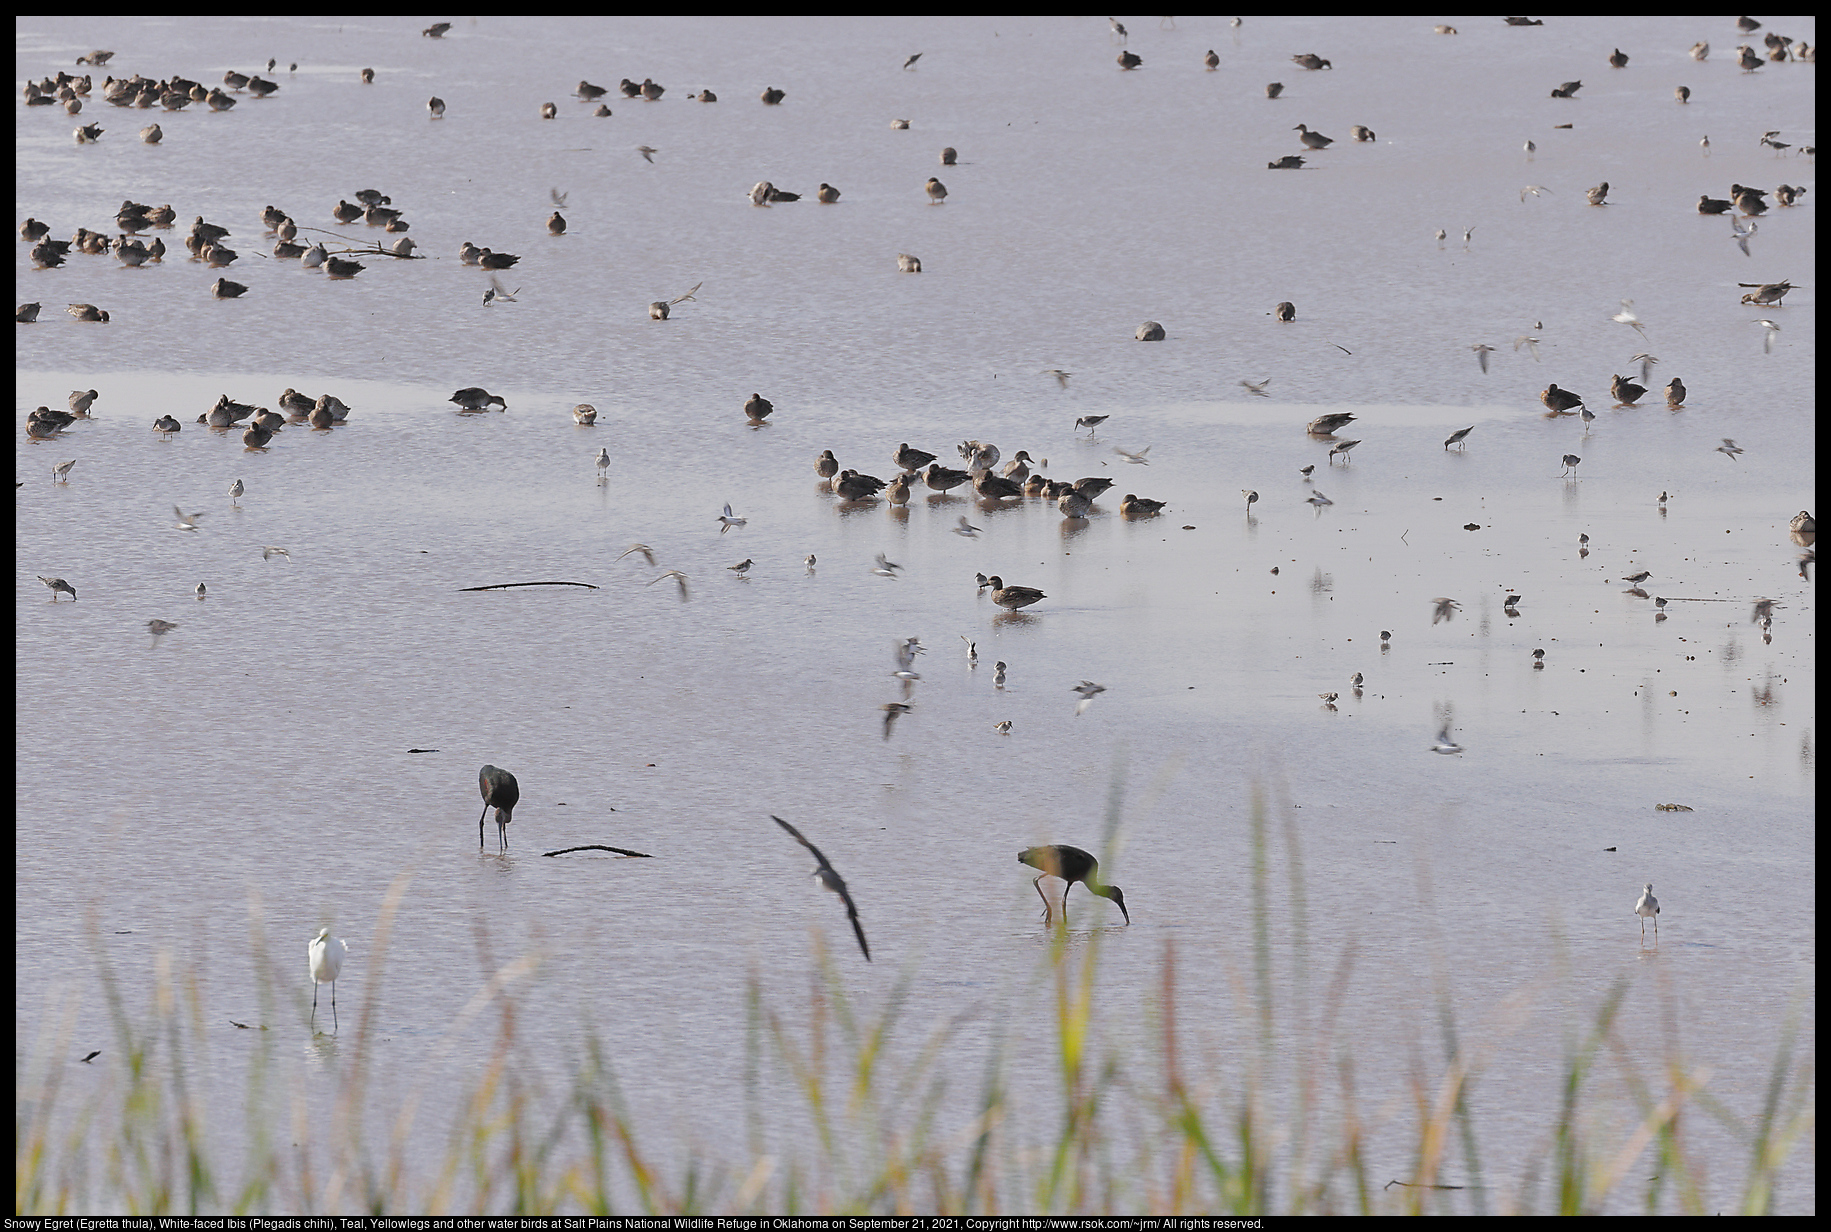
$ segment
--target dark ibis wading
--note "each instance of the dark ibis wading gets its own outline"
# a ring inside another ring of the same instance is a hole
[[[519,799],[519,784],[512,773],[492,765],[486,765],[481,768],[479,782],[484,808],[479,820],[479,847],[483,846],[484,821],[491,807],[496,808],[496,821],[498,826],[500,850],[506,850],[506,828],[512,821],[513,810]]]
[[[1018,853],[1018,862],[1042,870],[1033,884],[1045,904],[1047,922],[1052,914],[1052,908],[1040,885],[1043,876],[1056,876],[1068,883],[1063,892],[1063,918],[1066,925],[1066,894],[1075,882],[1083,883],[1090,893],[1111,900],[1118,906],[1129,926],[1129,912],[1126,908],[1123,894],[1119,887],[1103,884],[1100,879],[1098,861],[1093,855],[1076,847],[1065,845],[1049,845],[1026,849]]]

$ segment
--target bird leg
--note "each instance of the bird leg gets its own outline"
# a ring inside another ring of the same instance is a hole
[[[341,1028],[339,1022],[338,1024],[335,997],[335,983],[334,979],[332,983],[333,993],[333,1011],[334,1033]]]
[[[489,806],[486,801],[483,811],[480,815],[479,822],[479,846],[481,851],[483,846],[484,826],[484,822],[489,810]]]
[[[1045,906],[1045,921],[1046,925],[1051,921],[1053,909],[1045,893],[1041,890],[1040,882],[1047,874],[1045,873],[1033,880],[1033,885],[1044,902]]]
[[[311,1020],[311,1024],[315,1030],[315,1015],[318,993],[318,986],[314,980],[314,996]],[[1643,922],[1643,931],[1644,929],[1644,920]]]

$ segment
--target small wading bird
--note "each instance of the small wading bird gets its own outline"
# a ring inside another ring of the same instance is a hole
[[[334,1030],[338,1027],[335,997],[335,984],[347,953],[347,947],[344,940],[330,936],[330,928],[321,928],[317,936],[308,943],[308,960],[311,977],[314,983],[314,996],[311,1023],[315,1030],[315,1015],[319,986],[328,983],[332,985],[332,997]]]
[[[77,597],[75,588],[64,579],[47,577],[39,575],[38,579],[53,593],[53,603],[57,602],[60,594],[68,593],[74,602]]]
[[[1078,417],[1074,425],[1076,430],[1085,427],[1089,430],[1091,440],[1097,427],[1111,416],[1103,415],[1097,416],[1086,416]]]
[[[479,819],[480,851],[483,845],[484,821],[491,807],[495,807],[499,836],[499,850],[506,850],[506,828],[512,821],[512,813],[519,799],[519,785],[514,775],[506,770],[487,764],[480,769],[479,785],[484,807]]]
[[[1066,895],[1076,881],[1084,884],[1090,893],[1108,899],[1117,904],[1129,926],[1129,914],[1120,887],[1104,884],[1100,881],[1098,860],[1087,851],[1068,845],[1049,845],[1024,849],[1018,853],[1018,862],[1041,870],[1032,883],[1045,905],[1045,924],[1053,919],[1053,908],[1040,884],[1044,876],[1055,876],[1067,882],[1063,892],[1062,911],[1063,926],[1067,926]]]
[[[1643,893],[1635,905],[1634,913],[1641,918],[1641,933],[1644,938],[1646,919],[1651,918],[1654,922],[1656,936],[1658,931],[1657,919],[1660,912],[1659,903],[1652,893],[1653,887],[1652,883],[1646,883],[1643,888]]]
[[[823,888],[836,894],[845,905],[848,917],[866,960],[870,961],[869,947],[858,914],[857,909],[844,881],[819,849],[808,840],[791,824],[771,814],[771,819],[779,825],[816,859],[817,865],[812,877],[819,881]]]

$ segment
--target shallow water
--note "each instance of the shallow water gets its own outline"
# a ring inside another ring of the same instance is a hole
[[[61,110],[20,107],[15,196],[58,235],[106,224],[123,195],[231,226],[245,299],[212,301],[214,273],[179,258],[135,271],[99,256],[36,272],[18,244],[15,291],[47,312],[16,332],[17,414],[94,386],[97,420],[18,450],[18,1020],[25,1039],[53,986],[82,992],[78,1054],[106,1039],[85,912],[129,989],[148,988],[158,946],[195,961],[213,1016],[248,1020],[267,974],[292,996],[278,1030],[302,1029],[309,996],[297,950],[325,922],[351,940],[341,1013],[379,997],[381,1088],[466,1071],[494,1024],[451,1025],[500,961],[539,955],[517,1025],[531,1066],[563,1071],[587,1022],[603,1033],[636,1108],[734,1156],[745,975],[797,1002],[818,933],[866,1006],[913,972],[912,1031],[971,1012],[948,1059],[970,1091],[994,1035],[1047,1036],[1036,900],[1014,851],[1040,841],[1099,848],[1134,923],[1102,934],[1107,1029],[1150,1055],[1164,943],[1177,943],[1181,1015],[1225,1082],[1253,1029],[1233,990],[1251,964],[1250,805],[1256,788],[1299,838],[1308,933],[1276,897],[1279,1000],[1352,949],[1348,1022],[1369,1104],[1406,1090],[1413,1047],[1435,1057],[1435,981],[1497,1053],[1474,1098],[1491,1175],[1549,1132],[1567,1030],[1627,978],[1626,1049],[1657,1063],[1668,1002],[1718,1098],[1752,1118],[1789,1004],[1814,990],[1812,607],[1786,521],[1813,501],[1815,195],[1763,217],[1748,258],[1692,202],[1740,183],[1814,182],[1812,163],[1758,148],[1761,131],[1811,143],[1812,65],[1737,71],[1728,19],[1589,17],[1529,30],[1360,19],[1130,20],[1143,70],[1121,74],[1101,20],[471,21],[436,43],[407,22],[27,20],[16,25],[17,76],[44,76],[98,43],[120,49],[111,71],[214,79],[277,55],[282,92],[222,115],[85,109],[109,134],[77,148]],[[968,437],[1117,482],[1092,520],[921,494],[905,512],[816,492],[815,454],[888,477],[902,440],[953,462]],[[270,202],[355,244],[381,232],[330,223],[336,199],[374,184],[406,211],[427,261],[379,259],[348,283],[265,258],[258,211]],[[282,387],[335,392],[355,409],[335,433],[287,428],[264,454],[191,423],[220,393],[270,406]],[[770,813],[795,821],[848,877],[877,960],[865,963]],[[477,765],[508,766],[523,785],[507,858],[468,847]],[[455,260],[463,239],[519,254],[517,303],[481,304],[486,275]],[[894,640],[923,638],[914,710],[882,739]],[[659,104],[612,98],[608,120],[567,94],[628,75],[669,85]],[[1661,357],[1640,407],[1610,410],[1607,379],[1645,349]],[[1264,172],[1303,121],[1339,138],[1301,173]],[[387,886],[412,873],[381,982],[369,942]],[[1043,604],[1003,615],[972,584],[977,570],[1047,591]],[[1735,1194],[1742,1149],[1700,1123],[1717,1202]],[[1546,421],[1536,394],[1552,381],[1588,396],[1598,422]],[[1327,409],[1356,413],[1346,464],[1302,428]],[[449,391],[478,383],[508,398],[507,413],[454,415]],[[1797,281],[1783,308],[1738,307],[1738,282]],[[1657,947],[1629,912],[1646,880],[1665,904]],[[1781,1209],[1816,1206],[1810,1158],[1795,1158]],[[653,852],[652,862],[537,854],[589,842]],[[1116,910],[1074,893],[1075,929],[1118,923]],[[808,198],[760,210],[744,194],[761,178]],[[1124,780],[1122,846],[1101,843],[1114,779]],[[1120,520],[1125,491],[1171,502],[1159,519]],[[279,964],[264,971],[249,948],[250,897]],[[1748,619],[1755,597],[1779,599],[1771,644]],[[1668,619],[1616,579],[1645,568]],[[69,578],[80,601],[49,604],[35,573]],[[226,1026],[217,1061],[228,1084],[246,1039]],[[567,193],[568,234],[546,236],[550,189]],[[320,1041],[296,1054],[308,1073],[348,1052]],[[1403,1176],[1410,1140],[1396,1134],[1375,1163]],[[779,408],[761,429],[740,414],[753,390]],[[207,511],[197,534],[171,530],[171,505]],[[64,302],[108,307],[111,325],[72,322]],[[645,305],[705,284],[664,323]],[[1692,393],[1674,414],[1657,390],[1677,374]],[[721,537],[715,515],[727,500],[749,523]],[[169,411],[187,426],[167,442],[146,427]],[[1458,598],[1460,616],[1431,625],[1432,597]],[[597,588],[461,589],[557,579]],[[1632,298],[1648,335],[1608,319]],[[1289,64],[1304,49],[1336,61],[1320,74]],[[1445,717],[1462,755],[1429,752]],[[1072,685],[1108,688],[1077,718]],[[1815,43],[1808,19],[1766,24]]]

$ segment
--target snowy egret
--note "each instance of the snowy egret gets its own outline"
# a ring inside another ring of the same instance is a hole
[[[329,983],[332,987],[332,997],[334,1030],[338,1027],[335,1002],[335,984],[347,953],[347,946],[342,939],[330,937],[330,928],[324,927],[308,945],[308,957],[310,973],[314,983],[312,1022],[315,1028],[315,1014],[319,985]]]

